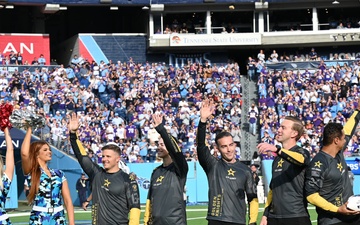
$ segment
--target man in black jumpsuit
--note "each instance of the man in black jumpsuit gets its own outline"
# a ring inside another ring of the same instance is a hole
[[[260,225],[311,225],[311,223],[307,208],[307,202],[304,190],[305,173],[306,167],[310,162],[310,155],[309,151],[303,148],[299,147],[296,143],[304,133],[304,128],[301,121],[295,117],[287,116],[282,122],[276,134],[276,138],[283,146],[277,146],[267,143],[261,143],[258,145],[259,153],[265,153],[268,151],[276,152],[277,154],[272,164],[272,178],[269,187],[270,188],[265,206],[265,208]]]
[[[357,110],[352,115],[346,123],[344,127],[338,123],[329,123],[324,127],[323,142],[323,146],[320,152],[314,157],[306,171],[305,189],[308,201],[312,204],[316,206],[316,210],[318,214],[318,225],[326,225],[330,224],[343,225],[347,224],[360,225],[360,212],[347,209],[347,202],[349,197],[353,195],[353,188],[349,180],[347,165],[344,157],[343,152],[356,129],[356,127],[360,119],[360,103]]]
[[[186,225],[186,210],[183,198],[184,188],[186,182],[186,178],[188,170],[188,165],[183,154],[176,141],[166,130],[162,123],[162,115],[158,114],[153,114],[153,123],[156,130],[161,136],[159,143],[159,147],[157,151],[158,157],[163,158],[163,164],[155,169],[152,174],[146,205],[146,209],[144,219],[144,225]]]
[[[215,109],[214,104],[208,100],[204,100],[200,112],[200,118],[197,136],[197,147],[198,159],[208,178],[209,191],[208,195],[209,199],[207,218],[209,225],[246,225],[246,216],[247,206],[245,201],[246,197],[249,204],[249,224],[256,224],[258,212],[258,203],[256,189],[250,169],[244,164],[235,158],[235,144],[231,135],[229,132],[221,132],[216,136],[215,140],[217,147],[221,154],[221,160],[212,156],[208,147],[205,142],[206,133],[207,119],[211,116]]]
[[[80,207],[82,207],[83,203],[87,201],[87,183],[87,178],[86,178],[84,173],[82,173],[81,176],[82,177],[78,179],[76,185],[76,189],[79,197]]]
[[[93,162],[88,156],[84,148],[78,138],[76,133],[79,126],[79,120],[77,114],[73,113],[70,120],[69,127],[71,146],[82,168],[92,182],[92,225],[138,225],[140,217],[140,208],[139,191],[137,181],[119,169],[118,165],[120,158],[120,149],[117,145],[111,144],[107,145],[102,148],[102,158],[103,168]]]

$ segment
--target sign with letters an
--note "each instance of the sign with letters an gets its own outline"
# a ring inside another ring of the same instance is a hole
[[[49,35],[43,34],[18,34],[12,33],[14,34],[0,34],[0,53],[3,57],[10,54],[11,52],[15,53],[21,53],[23,57],[23,62],[28,61],[31,65],[31,61],[35,58],[39,58],[42,53],[46,60],[46,64],[50,64],[50,40]]]

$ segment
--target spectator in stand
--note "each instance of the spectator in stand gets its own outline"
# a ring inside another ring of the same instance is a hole
[[[138,130],[137,129],[135,125],[134,126],[132,121],[129,121],[129,123],[125,128],[126,132],[126,136],[127,140],[131,140],[135,138],[136,137],[137,137]]]
[[[58,122],[54,121],[54,118],[53,121],[53,125],[51,129],[53,145],[57,147],[58,149],[61,146],[62,136],[63,131],[62,131],[61,127],[60,127]]]
[[[136,163],[144,163],[145,162],[142,157],[141,155],[137,155],[136,158],[137,159],[132,162]]]
[[[231,126],[231,130],[230,132],[233,137],[234,142],[236,143],[237,147],[241,148],[241,139],[242,137],[240,128],[238,124],[232,124]]]
[[[159,140],[160,135],[159,135],[155,129],[152,124],[151,124],[147,134],[148,135],[147,137],[149,140],[150,144],[153,143],[154,143]]]
[[[263,135],[261,141],[267,143],[272,144],[274,143],[273,138],[270,134],[271,133],[272,133],[271,129],[266,130],[265,128],[263,131]],[[265,125],[264,128],[266,127]]]
[[[337,29],[345,29],[345,28],[342,22],[341,21],[337,27]]]
[[[113,142],[115,137],[114,127],[113,127],[114,125],[107,122],[105,122],[105,130],[106,138],[107,142]]]
[[[276,51],[277,50],[273,50],[272,55],[271,53],[270,58],[272,63],[277,63],[278,61],[278,55]]]
[[[21,52],[18,52],[16,56],[17,57],[16,61],[17,59],[16,64],[19,65],[24,65],[24,60]]]
[[[257,56],[258,59],[260,63],[264,65],[265,61],[265,55],[263,50],[260,50],[260,51]]]
[[[143,137],[141,141],[139,143],[139,149],[140,149],[139,153],[142,158],[144,162],[147,162],[149,154],[148,153],[148,143],[146,137]]]
[[[150,162],[154,162],[156,158],[157,152],[158,147],[156,143],[157,143],[157,141],[155,142],[150,142],[150,146],[148,147],[149,161]]]
[[[16,65],[17,55],[13,50],[12,50],[9,55],[10,63],[10,65]]]
[[[310,51],[309,56],[310,60],[314,60],[313,61],[317,60],[317,56],[318,58],[316,51],[315,53],[315,49],[313,48],[311,48],[311,53]]]
[[[253,58],[252,60],[252,57],[249,57],[248,60],[247,64],[247,68],[248,76],[250,80],[255,80],[256,78],[256,62]]]
[[[59,123],[60,123],[63,118],[60,113],[60,111],[56,111],[55,115],[53,117],[53,121]]]
[[[256,130],[257,120],[258,114],[256,110],[255,105],[251,105],[253,106],[249,109],[248,115],[249,127],[249,132],[253,135],[255,136],[256,134]]]
[[[38,65],[42,65],[41,66],[46,64],[46,59],[45,59],[43,54],[41,54],[37,61],[38,61]]]

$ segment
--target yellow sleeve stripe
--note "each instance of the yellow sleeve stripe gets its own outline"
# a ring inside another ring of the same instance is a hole
[[[295,152],[285,149],[284,150],[282,147],[281,152],[284,153],[289,156],[295,160],[300,163],[304,163],[305,161],[305,159],[303,155],[299,153]]]
[[[181,152],[181,150],[177,143],[177,142],[173,136],[169,134],[170,137],[172,141],[176,148],[176,150],[175,148],[176,152]]]
[[[267,200],[265,206],[266,209],[271,203],[272,201],[272,190],[270,189],[268,193]]]
[[[249,223],[256,223],[257,221],[258,214],[259,208],[259,203],[257,198],[254,198],[249,204],[249,217],[250,215]]]
[[[147,199],[146,203],[146,207],[144,217],[144,225],[147,225],[149,221],[150,215],[150,210],[151,212],[150,206],[151,208],[151,203],[149,199]]]
[[[78,138],[77,141],[76,139],[77,145],[79,148],[81,155],[86,156],[87,155],[86,151],[81,142]]]
[[[308,202],[318,207],[323,209],[324,210],[336,213],[338,211],[338,207],[329,202],[325,199],[318,194],[320,193],[315,193],[308,196],[307,197]]]
[[[359,113],[356,109],[354,112],[348,120],[344,126],[343,130],[344,130],[345,135],[351,135],[352,132],[356,124],[355,116]]]
[[[140,214],[141,212],[139,208],[132,208],[130,211],[129,221],[129,225],[139,225],[140,221]]]

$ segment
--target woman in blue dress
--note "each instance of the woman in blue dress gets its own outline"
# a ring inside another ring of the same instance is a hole
[[[74,210],[67,181],[64,174],[61,170],[48,168],[47,163],[52,159],[52,153],[49,144],[45,141],[37,141],[30,143],[32,131],[30,126],[27,131],[21,147],[22,166],[24,174],[27,175],[28,183],[30,188],[28,197],[28,200],[33,206],[30,216],[30,220],[29,224],[44,225],[66,225],[64,224],[74,225]],[[66,219],[63,205],[65,205],[67,211],[68,223]]]
[[[14,153],[12,141],[9,130],[10,129],[6,127],[3,132],[4,132],[5,140],[7,149],[6,152],[6,167],[4,171],[3,166],[4,164],[1,155],[0,157],[0,178],[1,176],[0,183],[0,225],[10,225],[12,224],[5,210],[5,204],[12,180],[14,171]]]

